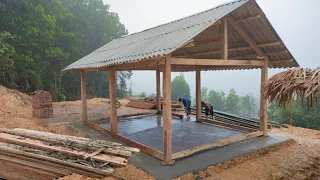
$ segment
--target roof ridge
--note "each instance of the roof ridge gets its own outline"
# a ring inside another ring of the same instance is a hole
[[[237,2],[246,1],[248,0],[235,0],[231,1],[219,4],[219,5],[213,8],[208,9],[204,11],[187,16],[183,18],[178,19],[173,21],[158,25],[154,27],[147,29],[137,32],[131,34],[125,35],[119,38],[129,37],[129,36],[137,34],[148,31],[152,29],[153,29],[166,25],[180,21],[194,16],[198,16],[197,15],[205,13],[214,9],[215,9]]]

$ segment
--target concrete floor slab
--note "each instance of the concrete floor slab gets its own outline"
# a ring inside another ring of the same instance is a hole
[[[222,140],[246,134],[246,132],[236,130],[219,126],[195,122],[194,118],[188,118],[181,119],[174,117],[172,119],[172,140],[173,144],[172,149],[173,153],[192,148],[201,145],[214,142],[218,142]],[[157,150],[163,152],[162,135],[162,116],[151,115],[149,116],[139,116],[127,118],[119,118],[118,123],[118,130],[120,135],[125,137],[129,139],[140,143]],[[102,120],[94,122],[102,127],[110,130],[110,126],[109,121]]]
[[[137,155],[132,155],[128,162],[135,164],[139,168],[143,169],[149,173],[157,179],[163,180],[167,180],[184,175],[185,174],[191,172],[195,173],[206,168],[226,161],[231,160],[237,157],[245,155],[249,153],[275,145],[291,140],[288,137],[280,135],[275,134],[271,134],[267,137],[259,137],[246,140],[222,147],[218,148],[214,148],[194,154],[186,158],[177,160],[174,166],[162,166],[161,161],[147,154],[142,152]],[[68,125],[72,128],[87,134],[89,138],[95,139],[110,140],[120,142],[107,135],[99,132],[79,122]]]
[[[162,126],[162,116],[152,115],[148,115],[144,116],[135,116],[120,118],[118,120],[118,131],[120,135],[135,133],[153,128],[160,127]],[[110,130],[110,121],[108,120],[101,120],[94,122],[94,123],[99,125],[104,128]],[[195,118],[191,118],[187,119],[188,118],[181,119],[173,117],[172,121],[172,125],[177,123],[195,121]]]

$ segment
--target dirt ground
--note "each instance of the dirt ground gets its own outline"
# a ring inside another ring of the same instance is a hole
[[[289,128],[273,129],[272,132],[285,135],[293,138],[294,142],[269,149],[253,153],[246,156],[211,167],[204,171],[194,174],[190,173],[176,179],[187,180],[195,179],[218,180],[244,179],[242,180],[265,179],[269,180],[276,179],[303,179],[320,180],[320,131],[311,130],[302,128],[291,127]],[[0,128],[23,128],[50,132],[69,135],[84,136],[82,133],[72,131],[68,129],[66,125],[71,122],[81,121],[81,106],[80,101],[53,103],[54,113],[54,117],[40,120],[36,118],[32,117],[32,109],[30,101],[30,97],[17,91],[10,90],[0,85]],[[120,179],[136,180],[145,179],[153,179],[149,174],[129,164],[127,167],[115,169],[114,177],[106,177],[107,180]],[[108,117],[108,110],[107,99],[96,98],[88,100],[88,116],[90,120],[104,119]],[[121,106],[118,110],[118,115],[122,115],[151,112],[152,111],[125,107]],[[73,180],[77,179],[84,180],[93,180],[90,178],[74,174],[61,178],[65,180]],[[123,105],[129,101],[126,100],[120,100]]]

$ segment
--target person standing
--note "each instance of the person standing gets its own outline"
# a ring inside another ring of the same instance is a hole
[[[179,97],[179,102],[182,102],[185,108],[185,110],[187,114],[188,117],[191,113],[191,103],[190,99],[189,99],[185,97],[181,97],[180,99]]]
[[[207,118],[209,114],[209,112],[212,117],[212,119],[214,119],[213,106],[210,102],[202,101],[201,102],[202,108],[206,109],[205,110],[206,118]]]

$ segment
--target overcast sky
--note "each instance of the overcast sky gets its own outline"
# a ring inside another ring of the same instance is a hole
[[[320,39],[320,27],[319,14],[320,0],[309,0],[305,1],[299,0],[256,0],[277,32],[289,50],[301,66],[307,68],[315,68],[320,65],[319,45]],[[162,24],[200,12],[214,7],[230,0],[196,0],[198,1],[175,0],[104,0],[104,2],[110,5],[111,11],[118,13],[121,21],[128,30],[130,34],[137,32]],[[201,85],[215,90],[222,90],[227,92],[233,87],[239,94],[243,95],[252,92],[255,97],[259,97],[260,79],[260,70],[250,70],[246,71],[242,71],[202,72]],[[156,89],[155,84],[155,72],[143,71],[134,71],[132,78],[132,88],[134,93],[146,92],[148,94],[154,93]],[[190,87],[193,98],[195,94],[195,73],[184,73]],[[284,70],[273,70],[269,71],[269,76],[275,73]],[[173,78],[178,73],[172,73]]]

